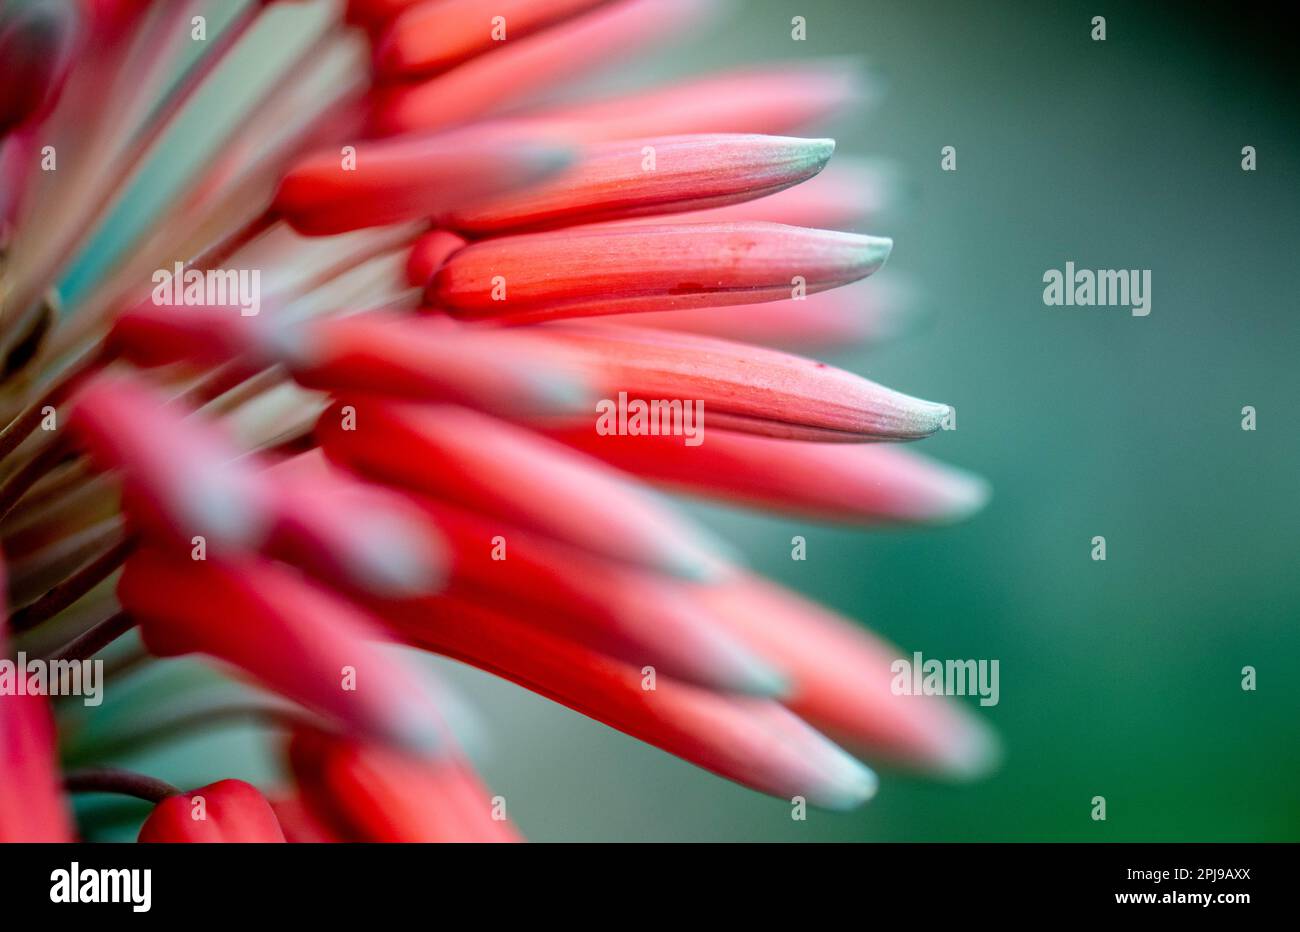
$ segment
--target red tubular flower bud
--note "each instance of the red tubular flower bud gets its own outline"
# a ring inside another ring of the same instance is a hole
[[[638,566],[690,578],[711,578],[726,570],[727,562],[707,535],[597,461],[513,425],[464,409],[446,406],[403,404],[370,399],[354,401],[355,427],[350,429],[341,405],[324,413],[315,431],[328,456],[362,474],[441,499],[569,543],[579,548]]]
[[[727,626],[763,655],[780,659],[793,680],[784,704],[838,741],[873,760],[885,760],[964,779],[979,778],[995,766],[1000,755],[998,739],[990,727],[955,702],[940,696],[900,694],[894,690],[893,663],[904,654],[855,623],[794,593],[755,577],[739,576],[723,585],[699,590],[702,601]]]
[[[520,118],[540,125],[564,126],[576,138],[587,140],[633,138],[654,134],[721,133],[789,133],[815,125],[862,98],[869,91],[857,68],[849,63],[804,61],[709,75],[662,87],[600,100],[563,105]]]
[[[285,838],[271,805],[256,788],[241,780],[227,779],[166,799],[158,804],[142,825],[138,838],[141,843],[284,843]]]
[[[652,226],[599,225],[485,240],[454,253],[428,283],[425,302],[463,318],[531,322],[560,318],[740,304],[788,299],[798,293],[811,294],[865,278],[883,265],[892,247],[891,239],[762,223],[666,223]]]
[[[427,218],[539,181],[565,167],[572,160],[571,148],[539,134],[466,131],[356,143],[355,165],[345,165],[336,148],[303,159],[291,168],[281,182],[272,205],[296,231],[308,235],[327,235]]]
[[[60,785],[53,721],[47,700],[41,695],[15,695],[10,688],[0,693],[0,790],[0,842],[61,842],[74,840],[72,822]]]
[[[699,404],[698,437],[705,438],[710,427],[791,439],[844,442],[917,440],[939,430],[949,406],[915,398],[820,362],[776,351],[699,336],[643,328],[566,322],[533,329],[537,339],[556,343],[575,355],[592,384],[606,392],[605,427],[600,436],[617,433],[612,399],[620,393],[643,402],[677,400],[683,405]]]
[[[591,10],[612,0],[497,0],[488,10],[480,0],[425,0],[405,7],[388,26],[378,43],[375,56],[376,70],[381,77],[408,79],[445,70],[469,59]]]
[[[785,684],[780,672],[721,631],[710,614],[699,610],[697,598],[672,578],[597,557],[498,520],[475,515],[446,503],[420,498],[415,499],[448,538],[453,554],[447,593],[514,613],[521,622],[587,645],[640,667],[649,663],[669,675],[714,689],[764,695],[779,695]],[[499,535],[508,545],[508,559],[493,559],[492,542]],[[437,596],[428,603],[436,611]]]
[[[655,137],[598,144],[583,152],[575,165],[547,180],[513,193],[442,213],[435,218],[441,226],[477,235],[547,228],[622,218],[714,208],[764,197],[814,177],[833,153],[834,141],[750,134]]]
[[[383,747],[333,736],[313,729],[297,729],[291,739],[288,756],[303,807],[311,822],[343,841],[408,843],[429,842],[509,842],[523,840],[504,815],[503,800],[493,800],[467,762],[452,754],[435,761],[418,760]]]
[[[550,83],[555,83],[621,56],[633,49],[677,33],[706,14],[714,4],[703,0],[622,0],[569,21],[563,29],[547,30],[516,41],[505,43],[504,47],[423,82],[388,86],[379,91],[372,118],[375,129],[388,134],[439,129],[467,122],[501,110]]]
[[[423,753],[437,751],[444,741],[443,726],[419,678],[395,657],[379,649],[383,631],[364,612],[287,570],[261,559],[229,563],[189,560],[146,548],[134,553],[126,563],[116,592],[123,607],[139,622],[145,646],[155,655],[170,656],[200,652],[234,666],[265,686],[334,721],[347,730]]]
[[[826,521],[867,524],[885,522],[923,523],[957,521],[977,511],[988,498],[987,484],[979,478],[906,449],[885,445],[832,444],[774,439],[722,430],[709,433],[707,443],[694,447],[685,446],[679,438],[662,436],[599,436],[585,426],[553,431],[550,435],[624,470],[660,483],[673,490],[709,496],[753,506],[778,510]]]
[[[678,682],[645,668],[638,668],[595,653],[586,647],[549,635],[469,603],[441,604],[435,612],[423,606],[393,606],[386,615],[412,642],[491,671],[686,760],[755,789],[785,798],[802,795],[815,804],[838,809],[856,807],[874,795],[876,776],[777,702],[758,698],[725,696]]]
[[[210,545],[238,550],[255,549],[266,536],[266,484],[249,461],[239,458],[239,451],[213,426],[182,417],[182,413],[136,382],[120,376],[99,376],[82,388],[75,399],[69,425],[100,467],[122,470],[131,516],[159,534],[184,542],[201,535]]]

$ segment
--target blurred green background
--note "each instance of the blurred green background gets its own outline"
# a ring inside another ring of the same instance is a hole
[[[1007,757],[997,775],[976,784],[952,787],[884,771],[879,797],[860,812],[791,820],[789,804],[741,789],[507,684],[451,664],[439,664],[473,701],[489,735],[478,763],[527,836],[547,840],[1300,840],[1300,629],[1300,540],[1297,275],[1300,250],[1300,147],[1292,74],[1263,36],[1213,7],[1191,14],[1181,4],[749,1],[723,24],[605,80],[610,88],[736,64],[804,57],[857,55],[879,74],[887,92],[874,110],[833,127],[842,153],[892,159],[902,179],[896,207],[869,227],[897,240],[885,278],[915,288],[925,322],[897,344],[834,360],[905,392],[955,404],[959,424],[919,448],[985,475],[995,490],[987,511],[958,528],[854,532],[709,507],[698,514],[744,547],[755,567],[856,617],[909,652],[1000,660],[1001,704],[981,713],[1002,733]],[[1135,319],[1123,308],[1045,308],[1041,275],[1070,259],[1080,267],[1152,269],[1152,315]],[[228,732],[150,760],[159,775],[194,784],[214,777],[207,763],[259,773],[250,735]],[[808,538],[807,562],[789,560],[791,535]],[[940,148],[956,146],[958,171],[940,171]],[[1241,171],[1241,146],[1257,147],[1259,170]],[[1107,41],[1090,40],[1091,16],[1107,16]],[[1107,537],[1107,562],[1089,559],[1093,535]],[[1258,691],[1241,690],[1242,666],[1258,668]],[[1107,822],[1091,820],[1092,796],[1107,797]],[[1258,430],[1241,431],[1242,406],[1258,409]],[[807,18],[807,41],[790,40],[792,16]]]

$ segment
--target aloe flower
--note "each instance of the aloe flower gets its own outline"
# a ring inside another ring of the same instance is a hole
[[[0,6],[0,318],[6,426],[0,434],[0,529],[10,582],[0,655],[71,661],[110,657],[107,690],[179,656],[197,656],[256,692],[251,714],[282,757],[282,782],[259,788],[212,772],[210,784],[187,792],[78,744],[72,699],[0,693],[0,840],[71,840],[70,793],[121,792],[150,802],[140,841],[510,841],[521,836],[459,746],[442,689],[416,661],[425,650],[484,669],[749,788],[834,809],[854,808],[875,794],[878,778],[858,757],[950,777],[974,777],[992,765],[994,740],[982,722],[944,698],[892,694],[890,664],[901,652],[836,614],[745,570],[734,552],[649,487],[852,525],[953,522],[980,509],[987,493],[978,478],[892,445],[938,431],[949,410],[794,353],[888,337],[895,293],[860,283],[886,263],[890,239],[835,230],[871,217],[889,183],[865,162],[833,162],[834,141],[804,134],[866,93],[845,64],[786,64],[709,76],[612,98],[538,93],[692,27],[713,10],[704,0],[502,0],[489,18],[476,0],[354,0],[333,4],[247,3],[200,40],[190,19],[205,3],[13,0]],[[291,21],[311,39],[248,102],[241,122],[141,230],[118,235],[122,183],[163,184],[156,149],[246,43]],[[597,431],[597,402],[615,398],[703,405],[703,439]],[[171,722],[161,740],[214,720],[201,714]],[[257,271],[258,295],[244,295],[239,274]]]

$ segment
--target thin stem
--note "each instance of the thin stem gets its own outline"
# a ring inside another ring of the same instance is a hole
[[[114,656],[105,660],[104,671],[105,680],[116,679],[127,675],[146,665],[155,658],[138,642],[137,642],[127,646],[120,652]]]
[[[118,768],[88,768],[71,772],[65,776],[64,787],[70,793],[112,793],[130,796],[157,804],[172,796],[180,795],[182,790],[160,779]]]
[[[47,659],[51,662],[58,661],[83,661],[91,658],[132,629],[136,623],[126,612],[118,612],[108,618],[96,624],[52,655]]]
[[[236,14],[236,18],[209,44],[200,58],[193,63],[165,98],[158,103],[145,119],[137,137],[133,139],[126,166],[133,167],[144,153],[159,137],[182,107],[192,99],[197,91],[224,60],[228,52],[246,35],[257,20],[264,4],[253,2],[247,4]]]
[[[317,721],[304,713],[291,708],[268,705],[264,703],[243,702],[215,706],[182,713],[164,721],[146,725],[122,735],[74,751],[75,760],[111,758],[128,752],[137,753],[140,749],[211,726],[224,727],[250,721],[289,728],[313,724]]]
[[[115,355],[107,347],[99,346],[87,352],[55,381],[37,401],[30,405],[0,432],[0,462],[8,457],[37,427],[44,416],[42,412],[47,406],[55,407],[67,398],[77,386],[89,376],[103,368]]]
[[[11,616],[9,622],[11,630],[19,633],[33,628],[63,611],[93,589],[120,567],[135,545],[132,538],[124,537],[68,578],[60,583],[34,602],[15,611]]]
[[[281,220],[279,214],[275,207],[269,207],[242,227],[224,236],[204,249],[186,263],[186,269],[205,269],[214,267],[227,259],[244,246],[260,236]]]
[[[4,518],[32,487],[57,466],[75,455],[62,444],[56,441],[49,444],[18,470],[0,489],[0,519]]]
[[[292,432],[281,436],[264,446],[259,447],[248,455],[254,452],[259,456],[280,457],[292,457],[311,451],[316,445],[315,437],[313,428],[309,426],[301,430]]]

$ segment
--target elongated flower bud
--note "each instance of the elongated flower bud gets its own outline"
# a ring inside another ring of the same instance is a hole
[[[380,90],[372,117],[375,128],[384,134],[434,130],[463,123],[503,109],[550,83],[556,83],[614,59],[633,49],[677,33],[707,13],[714,4],[700,0],[621,0],[568,22],[563,29],[549,30],[506,44],[502,48],[421,83],[396,85]],[[483,18],[484,30],[491,28],[487,17]]]
[[[591,394],[572,360],[560,349],[506,332],[473,331],[445,318],[419,318],[380,313],[317,319],[295,324],[270,316],[242,317],[225,308],[193,307],[179,311],[145,302],[120,314],[109,339],[113,348],[141,367],[183,362],[221,364],[239,360],[256,369],[282,363],[300,384],[318,390],[375,392],[402,398],[448,401],[493,411],[513,413],[566,413],[585,406]]]
[[[882,342],[896,337],[918,318],[914,304],[904,291],[883,287],[886,283],[872,280],[811,295],[803,299],[718,307],[616,315],[590,319],[620,326],[631,325],[754,344],[765,347],[803,353]]]
[[[754,577],[737,577],[727,584],[699,589],[700,598],[732,629],[768,656],[781,658],[792,678],[791,692],[783,701],[794,711],[847,746],[873,759],[889,760],[967,780],[984,774],[996,764],[999,753],[998,741],[990,728],[955,702],[942,697],[899,692],[892,689],[896,676],[893,665],[904,653],[878,639],[853,622],[780,587]]]
[[[60,789],[55,748],[53,719],[46,699],[40,696],[24,695],[2,695],[0,699],[0,766],[6,776],[0,784],[0,843],[19,842],[65,842],[75,840],[67,805]]]
[[[750,135],[702,135],[653,138],[602,144],[583,153],[574,166],[551,179],[503,197],[444,213],[435,218],[441,226],[477,235],[562,226],[634,216],[700,210],[763,197],[814,177],[825,165],[834,150],[834,140]]]
[[[354,403],[352,420],[340,405],[322,415],[315,431],[328,456],[358,472],[490,515],[611,558],[689,578],[711,578],[727,565],[708,536],[595,460],[512,425],[468,410],[447,406],[399,404],[372,399]]]
[[[719,133],[787,133],[818,124],[871,91],[857,67],[847,61],[792,62],[695,78],[660,88],[595,101],[569,104],[518,118],[542,126],[564,126],[577,138],[588,140],[633,138],[654,134]]]
[[[327,235],[430,217],[540,180],[564,167],[571,160],[570,148],[536,135],[459,132],[432,136],[357,143],[353,163],[333,149],[306,158],[291,168],[281,182],[272,205],[298,232],[309,235]]]
[[[355,842],[438,843],[516,842],[522,839],[467,762],[452,754],[433,761],[416,759],[384,747],[336,737],[313,729],[295,729],[287,754],[306,810],[313,821],[326,827],[338,840]]]
[[[334,721],[347,730],[426,754],[443,743],[442,726],[418,679],[394,658],[378,650],[375,642],[384,640],[379,628],[364,612],[284,569],[262,560],[223,562],[194,560],[145,548],[129,557],[117,588],[120,603],[140,624],[144,643],[155,655],[172,656],[200,651],[236,667],[269,688]]]
[[[0,797],[0,843],[17,842],[66,842],[74,839],[71,817],[60,786],[54,725],[47,698],[40,695],[20,694],[12,682],[0,690]],[[8,656],[8,643],[4,623],[0,621],[0,660]],[[15,670],[13,675],[26,676],[26,670]]]
[[[424,514],[398,493],[358,481],[331,467],[318,450],[277,464],[266,473],[272,487],[273,525],[267,551],[286,561],[305,568],[328,585],[340,581],[383,597],[412,596],[432,592],[441,586],[447,557],[445,545]]]
[[[602,656],[586,648],[539,632],[467,603],[431,612],[409,607],[394,607],[387,616],[414,642],[490,670],[602,722],[732,780],[779,797],[805,796],[811,803],[833,809],[854,808],[875,794],[876,776],[778,703],[763,699],[721,696]]]
[[[794,226],[855,231],[865,219],[870,219],[890,205],[898,193],[898,180],[884,165],[855,162],[838,157],[819,173],[805,181],[760,198],[675,214],[673,222],[775,222]],[[643,225],[662,223],[661,219],[651,216],[609,222]]]
[[[707,443],[692,447],[668,436],[599,436],[588,428],[574,427],[551,435],[623,470],[663,484],[668,488],[806,516],[825,521],[853,523],[904,522],[943,522],[960,520],[981,508],[988,498],[987,484],[973,475],[907,450],[885,445],[826,444],[772,439],[729,431],[711,431]]]
[[[818,292],[864,278],[882,266],[892,247],[891,239],[762,223],[673,224],[625,227],[597,226],[499,238],[476,243],[452,255],[430,281],[424,299],[463,319],[495,318],[517,323],[569,317],[753,303]]]
[[[297,380],[305,386],[339,392],[355,391],[416,400],[448,401],[497,412],[518,414],[571,412],[586,404],[591,395],[584,376],[563,349],[510,333],[467,330],[445,320],[420,320],[379,314],[316,321],[302,329],[285,361]]]
[[[144,300],[121,311],[114,320],[108,339],[109,347],[140,367],[155,367],[183,361],[198,364],[222,364],[241,357],[256,365],[269,365],[278,361],[285,328],[269,316],[243,316],[230,307],[201,305],[179,308]]]
[[[142,825],[138,839],[141,843],[283,843],[285,838],[270,804],[255,787],[241,780],[226,779],[183,794],[169,797],[158,804]]]
[[[375,57],[376,69],[381,77],[408,79],[445,70],[471,58],[588,11],[611,0],[496,0],[490,11],[485,9],[481,0],[428,0],[407,7],[391,22],[378,44]]]
[[[99,465],[105,468],[122,470],[132,516],[156,531],[183,542],[200,535],[216,548],[254,549],[266,535],[265,483],[248,461],[239,459],[239,450],[228,443],[215,427],[186,419],[150,391],[123,377],[102,375],[85,386],[76,397],[69,426]]]
[[[914,440],[938,431],[949,407],[907,396],[853,374],[809,359],[727,341],[650,329],[565,323],[536,328],[537,339],[556,342],[577,355],[593,383],[608,393],[592,432],[618,433],[615,397],[637,400],[648,408],[651,402],[702,406],[702,431],[712,427],[785,438],[827,441]],[[655,418],[662,431],[662,413]],[[667,432],[672,433],[671,413]]]
[[[778,670],[720,631],[710,613],[699,611],[698,602],[673,579],[593,556],[588,553],[491,518],[476,515],[434,500],[416,499],[450,541],[454,556],[447,595],[462,596],[512,613],[521,622],[592,647],[640,667],[649,664],[671,676],[715,689],[765,695],[779,694],[785,684]],[[506,559],[494,559],[491,542],[499,536],[507,543]],[[436,599],[428,603],[436,610]]]

